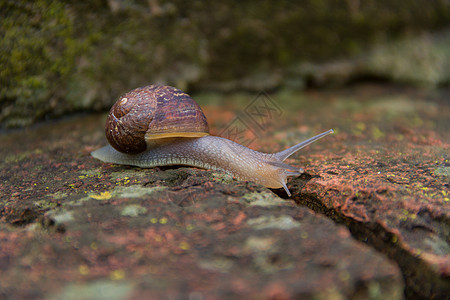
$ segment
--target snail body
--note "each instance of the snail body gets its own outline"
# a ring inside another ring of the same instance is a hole
[[[221,170],[239,179],[256,182],[270,188],[279,188],[283,187],[290,197],[290,193],[286,185],[288,176],[300,175],[304,170],[293,167],[282,162],[288,157],[302,148],[334,131],[329,130],[285,150],[275,153],[262,153],[251,149],[224,138],[209,135],[206,119],[198,104],[186,94],[173,87],[152,85],[136,89],[121,96],[111,110],[107,120],[105,130],[109,145],[92,152],[92,156],[104,162],[137,166],[147,168],[158,166],[177,165],[185,165],[208,169]]]

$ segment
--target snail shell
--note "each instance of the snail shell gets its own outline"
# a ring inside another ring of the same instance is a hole
[[[135,154],[142,152],[149,148],[155,147],[164,143],[164,139],[176,137],[201,137],[209,134],[208,124],[205,115],[199,106],[190,96],[178,89],[168,86],[163,86],[151,85],[135,89],[122,95],[110,110],[107,120],[105,130],[106,136],[111,146],[122,153]]]

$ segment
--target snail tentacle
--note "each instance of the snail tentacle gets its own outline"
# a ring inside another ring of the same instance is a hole
[[[331,129],[327,131],[308,139],[285,150],[279,152],[274,154],[279,160],[283,161],[290,156],[301,149],[318,140],[319,139],[324,137],[335,132]]]

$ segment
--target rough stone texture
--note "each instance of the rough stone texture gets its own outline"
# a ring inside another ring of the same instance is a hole
[[[309,147],[288,162],[305,168],[305,174],[288,182],[293,198],[288,198],[283,190],[270,190],[250,182],[241,182],[219,172],[187,168],[168,168],[142,169],[101,163],[91,158],[88,153],[105,143],[103,130],[104,116],[81,117],[2,135],[0,172],[0,299],[48,298],[53,299],[119,299],[160,297],[221,299],[225,298],[320,299],[360,299],[443,298],[449,294],[449,228],[448,189],[449,91],[430,92],[377,86],[360,86],[342,91],[295,93],[284,91],[264,99],[279,108],[281,115],[266,115],[264,130],[249,125],[246,133],[258,135],[250,144],[252,148],[276,151],[328,128],[336,128],[336,134]],[[221,132],[237,116],[250,125],[251,107],[258,104],[253,95],[224,96],[230,106],[242,110],[235,115],[223,107],[204,107],[214,133]]]
[[[65,1],[44,0],[30,1],[5,0],[0,2],[0,127],[23,127],[38,121],[80,111],[102,110],[110,107],[117,95],[151,82],[172,84],[183,90],[205,88],[226,90],[237,89],[256,90],[280,87],[284,85],[299,88],[310,85],[340,85],[348,79],[356,80],[362,76],[376,76],[384,79],[430,87],[449,84],[448,34],[442,40],[433,33],[447,29],[450,21],[450,6],[447,0],[399,0],[357,1],[353,0],[257,1],[186,1],[182,0],[162,1],[153,0]]]
[[[426,298],[442,299],[448,297],[450,291],[449,202],[449,165],[448,160],[450,117],[448,92],[422,94],[412,96],[410,91],[400,93],[393,88],[368,99],[360,96],[365,89],[361,89],[353,96],[355,100],[342,101],[342,96],[333,96],[338,103],[335,115],[344,121],[330,120],[340,124],[335,141],[326,146],[328,151],[315,156],[308,156],[307,175],[291,181],[296,188],[293,197],[300,204],[305,205],[347,226],[355,237],[371,245],[397,262],[402,270],[406,283],[406,296],[411,297],[420,295]]]

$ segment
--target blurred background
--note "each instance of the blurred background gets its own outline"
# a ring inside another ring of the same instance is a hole
[[[363,81],[372,81],[417,87],[423,89],[448,88],[450,81],[450,5],[448,0],[367,0],[241,1],[127,0],[53,1],[49,0],[27,1],[2,0],[0,6],[0,128],[24,127],[34,123],[76,113],[108,110],[119,95],[134,88],[153,83],[173,85],[188,92],[226,93],[240,91],[255,93],[262,91],[321,89],[337,88]]]

